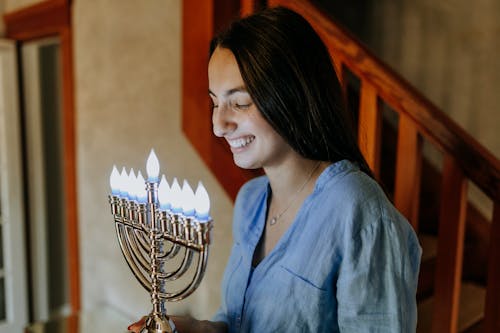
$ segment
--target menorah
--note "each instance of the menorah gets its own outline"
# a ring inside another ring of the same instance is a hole
[[[120,247],[128,265],[137,279],[150,294],[153,307],[152,311],[144,320],[140,332],[155,333],[164,333],[177,332],[174,324],[167,314],[165,302],[170,301],[178,301],[187,297],[197,289],[203,277],[207,263],[211,229],[213,222],[208,214],[210,203],[208,194],[200,181],[195,193],[185,179],[182,189],[175,177],[170,187],[164,175],[159,181],[159,162],[152,149],[147,161],[146,168],[148,179],[145,181],[140,171],[135,175],[132,168],[129,175],[123,167],[121,175],[114,165],[110,178],[111,192],[109,200]],[[177,280],[186,275],[192,265],[196,262],[192,276],[176,291],[167,291],[167,282]],[[165,269],[167,261],[175,262],[175,267],[170,270]]]

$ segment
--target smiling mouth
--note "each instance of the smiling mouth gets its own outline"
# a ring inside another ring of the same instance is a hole
[[[227,140],[231,148],[242,148],[246,146],[252,142],[255,138],[255,136],[246,136],[248,137],[231,140]]]

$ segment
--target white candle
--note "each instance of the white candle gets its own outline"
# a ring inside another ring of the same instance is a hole
[[[209,212],[210,208],[210,201],[209,196],[206,190],[201,181],[198,184],[195,194],[195,204],[196,218],[201,222],[206,222],[210,220]]]
[[[160,208],[165,211],[171,208],[171,204],[169,200],[170,198],[169,194],[170,190],[170,188],[167,181],[166,182],[166,177],[162,174],[161,180],[159,184],[158,191],[158,199],[160,204]]]
[[[182,202],[181,203],[182,207],[183,215],[187,217],[191,217],[194,216],[195,212],[194,205],[194,200],[195,196],[193,191],[187,180],[184,180],[181,195]]]
[[[171,198],[170,203],[171,201],[171,208],[172,212],[177,214],[182,213],[182,203],[181,194],[182,192],[179,184],[177,178],[174,178],[171,188]]]
[[[120,176],[115,164],[113,167],[109,180],[112,193],[112,195],[119,195],[120,191],[119,186],[119,178]]]
[[[127,186],[128,181],[128,175],[126,171],[125,167],[123,167],[121,172],[119,180],[119,184],[120,196],[124,198],[126,198],[128,195],[128,190],[129,190]]]
[[[145,181],[143,176],[142,175],[141,171],[139,171],[137,176],[136,179],[136,188],[135,186],[137,199],[140,203],[145,203],[147,200],[147,194],[145,186]]]

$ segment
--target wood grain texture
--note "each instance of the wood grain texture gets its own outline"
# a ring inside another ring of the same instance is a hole
[[[252,14],[257,8],[257,0],[240,0],[240,15],[243,17]]]
[[[214,1],[207,1],[186,0],[182,2],[182,75],[182,129],[207,166],[211,165],[212,156],[211,145],[212,136],[211,123],[211,111],[209,105],[207,69],[209,44],[214,32]]]
[[[380,158],[381,138],[382,116],[378,103],[377,93],[374,87],[367,81],[362,81],[361,85],[359,113],[358,128],[358,143],[365,158],[376,178],[380,178]]]
[[[438,244],[434,296],[434,304],[432,326],[432,333],[457,333],[462,268],[466,214],[467,196],[467,182],[462,171],[454,157],[449,155],[445,157],[443,172],[443,179],[441,187],[441,202],[439,223]]]
[[[68,0],[48,0],[5,14],[4,17],[6,37],[17,40],[22,41],[44,37],[58,34],[61,29],[70,26],[70,8]]]
[[[418,216],[420,192],[421,169],[422,163],[422,141],[414,124],[407,116],[401,115],[399,122],[396,161],[395,189],[394,198],[394,204],[398,209],[410,222],[416,231],[418,229]]]
[[[490,236],[489,261],[488,267],[487,290],[485,312],[485,324],[484,333],[491,333],[500,332],[500,203],[497,201],[494,206],[493,217]]]
[[[215,137],[212,132],[210,103],[208,93],[208,81],[207,72],[209,45],[211,38],[240,12],[240,3],[217,0],[209,0],[201,2],[196,0],[184,0],[183,5],[183,22],[182,37],[183,60],[182,71],[183,75],[182,98],[182,127],[185,134],[231,198],[234,200],[239,189],[244,182],[263,173],[259,170],[244,170],[239,168],[234,164],[231,151],[225,140]],[[255,6],[256,2],[250,1],[244,6]]]

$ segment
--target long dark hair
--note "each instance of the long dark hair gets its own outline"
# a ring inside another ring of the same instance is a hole
[[[210,57],[217,47],[227,48],[234,54],[245,85],[256,106],[270,124],[296,152],[309,159],[335,162],[343,159],[347,159],[357,163],[368,175],[372,174],[357,144],[351,115],[344,104],[341,87],[334,68],[327,48],[310,25],[303,17],[291,10],[281,7],[274,7],[233,22],[228,29],[217,35],[212,41],[210,47]]]

